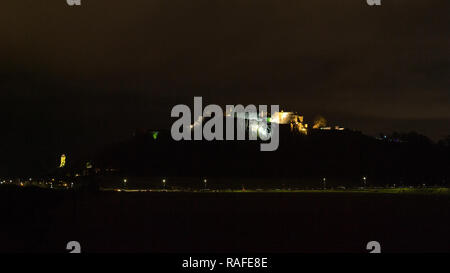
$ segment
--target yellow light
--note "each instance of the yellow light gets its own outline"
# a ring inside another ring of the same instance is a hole
[[[60,164],[59,168],[63,168],[66,164],[66,155],[64,154],[62,154],[60,160]]]

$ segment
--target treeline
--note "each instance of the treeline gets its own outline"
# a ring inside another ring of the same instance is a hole
[[[450,175],[450,138],[436,143],[417,133],[382,135],[376,139],[354,131],[310,130],[308,135],[295,134],[286,128],[281,128],[279,150],[272,152],[260,152],[258,141],[172,141],[169,132],[159,132],[157,139],[152,132],[138,134],[132,139],[104,150],[94,161],[95,167],[101,170],[111,169],[118,170],[117,175],[140,177],[183,177],[197,180],[206,177],[229,184],[224,186],[238,186],[242,180],[262,181],[260,187],[286,184],[290,186],[307,187],[315,187],[325,178],[328,187],[335,186],[362,186],[364,176],[368,186],[405,185],[433,185],[448,186]]]

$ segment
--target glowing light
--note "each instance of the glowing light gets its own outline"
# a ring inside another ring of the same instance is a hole
[[[66,155],[64,154],[62,154],[60,160],[60,164],[59,168],[61,168],[65,167],[66,163]]]
[[[190,127],[191,129],[195,127],[196,126],[201,125],[203,120],[203,116],[199,116],[195,122],[193,123],[195,124],[191,124]]]
[[[277,112],[272,115],[271,120],[272,123],[287,124],[294,118],[297,116],[290,112],[286,112],[280,111],[282,112]]]
[[[253,135],[257,135],[261,138],[267,139],[270,134],[270,133],[264,123],[260,123],[254,122],[256,123],[250,123],[250,125],[249,129]]]
[[[327,121],[324,117],[320,116],[318,116],[314,121],[313,129],[318,129],[326,126],[327,125]]]

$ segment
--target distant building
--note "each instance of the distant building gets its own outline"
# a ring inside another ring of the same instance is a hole
[[[66,163],[66,155],[64,154],[62,154],[60,158],[60,164],[59,168],[61,168],[65,167]]]
[[[307,134],[308,124],[304,124],[304,118],[296,113],[292,112],[286,112],[280,111],[282,112],[277,112],[272,115],[270,119],[270,122],[272,122],[280,124],[285,124],[290,125],[291,132],[297,132],[303,134]]]

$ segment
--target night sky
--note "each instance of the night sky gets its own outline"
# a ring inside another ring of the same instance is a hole
[[[82,7],[68,7],[65,0],[41,1],[2,1],[0,12],[0,62],[1,160],[0,175],[9,173],[12,165],[43,167],[62,153],[77,153],[130,137],[136,128],[170,128],[170,111],[173,106],[180,103],[192,105],[194,95],[203,96],[205,103],[226,104],[280,104],[282,109],[300,112],[309,122],[318,114],[325,116],[331,124],[356,129],[371,135],[396,131],[418,131],[437,141],[450,133],[450,0],[382,0],[382,7],[369,7],[364,0],[297,0],[293,1],[267,0],[250,1],[244,0],[132,0],[128,1],[82,0]],[[19,155],[29,155],[25,163]]]

